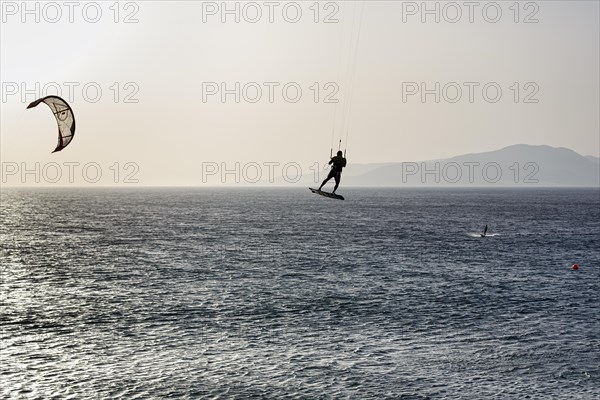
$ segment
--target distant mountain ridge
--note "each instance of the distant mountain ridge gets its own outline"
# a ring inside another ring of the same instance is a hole
[[[598,157],[590,156],[583,156],[568,148],[557,148],[545,145],[516,144],[494,151],[461,155],[446,159],[424,161],[375,164],[349,164],[342,176],[342,186],[385,187],[408,186],[558,186],[575,186],[600,187],[600,163]],[[312,176],[302,178],[298,184],[307,185],[316,185]],[[328,172],[324,171],[320,179],[324,179]],[[279,178],[275,183],[285,183]]]
[[[600,164],[600,158],[593,156],[586,156],[586,158],[597,164]]]

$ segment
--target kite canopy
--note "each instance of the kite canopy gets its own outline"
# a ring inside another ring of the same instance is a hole
[[[58,142],[57,146],[53,152],[58,152],[65,148],[73,139],[75,131],[75,121],[73,111],[66,101],[57,96],[46,96],[33,102],[28,105],[27,109],[35,107],[42,102],[49,106],[55,116],[58,126]]]

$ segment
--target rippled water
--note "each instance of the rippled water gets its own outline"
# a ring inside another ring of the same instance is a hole
[[[120,398],[211,397],[386,398],[599,398],[600,392],[600,196],[598,190],[343,190],[346,202],[332,201],[298,189],[3,189],[1,203],[1,291],[0,398]],[[487,223],[494,237],[480,238],[475,234]],[[569,269],[573,263],[580,263],[579,271]]]

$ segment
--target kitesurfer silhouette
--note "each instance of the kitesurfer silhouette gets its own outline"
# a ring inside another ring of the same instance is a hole
[[[483,233],[482,232],[481,237],[486,237],[488,228],[487,223],[484,228]]]
[[[335,193],[338,188],[341,178],[342,168],[346,167],[347,161],[343,155],[342,151],[338,151],[336,156],[332,157],[328,164],[333,165],[326,179],[323,181],[318,190],[320,191],[323,186],[332,178],[334,178],[336,183],[332,193],[336,194]]]

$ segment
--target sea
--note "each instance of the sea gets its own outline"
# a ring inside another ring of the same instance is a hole
[[[5,188],[1,190],[0,223],[0,398],[11,399],[430,399],[600,399],[600,190],[575,188],[413,189],[339,188],[345,202],[319,196],[304,188]],[[479,235],[488,224],[488,236]]]

